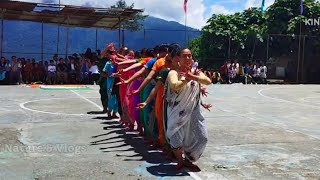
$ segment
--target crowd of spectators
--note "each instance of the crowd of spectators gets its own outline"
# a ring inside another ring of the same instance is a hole
[[[31,59],[19,58],[15,56],[11,56],[11,60],[5,57],[1,57],[0,66],[0,83],[3,84],[15,85],[18,84],[29,84],[33,83],[44,84],[94,84],[100,77],[97,65],[98,58],[100,54],[100,51],[95,52],[91,52],[91,49],[88,48],[86,52],[80,55],[74,54],[65,58],[58,57],[58,55],[53,56],[52,60],[46,61],[36,61],[35,59]]]

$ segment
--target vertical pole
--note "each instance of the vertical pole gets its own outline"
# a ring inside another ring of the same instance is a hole
[[[268,61],[269,57],[269,44],[270,36],[268,33],[267,39],[268,37],[267,42],[267,53],[266,58],[267,56],[266,61]]]
[[[44,61],[44,24],[42,21],[42,25],[41,38],[41,60]]]
[[[59,51],[60,37],[60,24],[58,24],[58,29],[57,42],[56,53],[59,57]]]
[[[125,32],[123,24],[122,26],[122,48],[126,47],[125,46]]]
[[[66,53],[65,58],[67,61],[68,56],[69,44],[69,18],[68,16],[67,30],[66,44]]]
[[[185,38],[186,48],[188,46],[187,39],[187,13],[185,13]]]
[[[57,41],[56,53],[59,58],[59,51],[60,37],[60,24],[58,24],[58,28]],[[59,1],[59,12],[60,10],[60,6],[61,8],[60,1],[60,0]]]
[[[305,83],[305,72],[306,72],[304,68],[304,62],[305,56],[304,58],[305,54],[305,37],[307,36],[303,36],[302,52],[302,58],[301,65],[302,79],[301,77],[302,83]]]
[[[231,53],[231,37],[229,36],[228,49],[228,59],[230,59]]]
[[[144,48],[146,48],[146,29],[144,27]]]
[[[298,84],[299,82],[300,67],[300,63],[301,49],[301,33],[302,29],[301,20],[300,21],[300,25],[299,38],[298,53],[297,69],[297,75],[296,80]]]
[[[96,37],[95,35],[96,42],[95,46],[96,48],[96,52],[98,49],[98,29],[96,27]]]
[[[119,22],[118,33],[118,38],[119,46],[119,50],[121,47],[121,29],[120,18],[119,16],[119,20],[118,24]]]
[[[1,58],[3,55],[3,48],[4,34],[4,16],[3,18],[4,15],[2,10],[1,21]]]

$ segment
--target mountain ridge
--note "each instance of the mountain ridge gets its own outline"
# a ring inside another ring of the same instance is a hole
[[[148,16],[142,24],[142,31],[134,32],[124,31],[124,36],[125,46],[135,50],[140,50],[143,48],[151,48],[162,43],[178,43],[186,47],[186,38],[185,29],[187,29],[187,38],[189,41],[200,36],[200,31],[191,27],[187,27],[174,21],[167,21],[156,17]],[[41,41],[42,37],[41,30],[41,23],[22,21],[10,21],[4,20],[4,35],[3,48],[4,56],[8,58],[13,55],[20,57],[33,58],[37,60],[41,60]],[[84,53],[87,48],[90,48],[95,51],[97,45],[97,49],[103,49],[108,42],[113,42],[119,46],[119,30],[110,31],[110,30],[97,29],[98,39],[96,44],[96,30],[93,28],[85,28],[73,27],[69,29],[69,40],[68,55],[75,53]],[[59,41],[59,46],[57,46],[58,40],[58,26],[51,24],[44,24],[43,45],[44,60],[49,60],[53,55],[57,53],[57,48],[60,56],[65,56],[67,44],[66,42],[67,34],[67,28],[63,26],[60,26]],[[122,36],[123,31],[120,31]]]

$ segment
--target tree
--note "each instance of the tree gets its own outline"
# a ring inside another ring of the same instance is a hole
[[[124,29],[131,31],[137,31],[141,30],[142,25],[141,22],[144,21],[145,18],[149,16],[145,15],[141,14],[143,13],[138,13],[133,19],[129,20],[126,21],[122,23]],[[126,0],[120,0],[116,2],[116,4],[111,6],[111,8],[129,9],[133,9],[134,7],[134,3],[128,6],[125,1]]]
[[[264,12],[257,8],[250,8],[244,11],[229,15],[221,15],[213,14],[211,18],[207,21],[207,25],[202,28],[202,36],[194,40],[191,44],[191,49],[196,51],[200,58],[202,66],[207,67],[215,67],[220,66],[223,62],[229,58],[236,59],[236,58],[244,63],[250,60],[258,60],[266,61],[268,57],[266,51],[267,47],[265,43],[269,42],[269,50],[272,56],[280,56],[283,54],[290,54],[293,56],[298,57],[300,25],[301,23],[301,34],[306,35],[319,36],[319,26],[304,26],[304,20],[308,18],[318,18],[320,11],[320,3],[314,0],[305,0],[304,5],[304,14],[300,16],[300,6],[301,0],[278,0]],[[309,43],[310,48],[305,50],[304,54],[315,54],[316,50],[320,44],[320,38],[313,38]],[[269,35],[271,34],[278,34],[276,35]]]
[[[233,58],[248,59],[252,58],[253,54],[256,50],[256,46],[258,46],[258,42],[263,42],[266,31],[266,27],[265,24],[266,18],[261,11],[257,8],[252,8],[240,13],[236,13],[232,15],[214,15],[207,21],[207,25],[202,29],[202,37],[193,41],[191,49],[196,50],[201,58],[201,64],[206,67],[212,67],[217,68],[217,64],[221,64],[229,58]],[[199,47],[195,46],[198,45]]]

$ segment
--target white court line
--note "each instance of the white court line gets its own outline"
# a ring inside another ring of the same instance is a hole
[[[69,90],[81,98],[85,100],[93,105],[94,105],[100,109],[101,110],[103,110],[103,108],[97,104],[93,102],[85,97],[76,92],[72,90]],[[190,176],[191,177],[196,180],[202,180],[201,176],[200,178],[196,173],[191,172],[187,172]]]
[[[94,116],[96,115],[86,114],[71,114],[65,113],[53,112],[37,110],[26,107],[25,108],[25,104],[32,103],[32,102],[45,101],[49,100],[66,99],[78,99],[76,98],[49,98],[47,99],[33,100],[24,102],[19,104],[20,108],[24,109],[25,110],[33,112],[40,113],[55,115],[59,115],[74,116]]]
[[[306,100],[307,99],[320,99],[320,97],[307,97],[299,99],[304,102],[318,104],[320,104],[319,102],[314,102]]]
[[[318,106],[311,105],[307,104],[301,103],[290,101],[284,99],[268,96],[263,94],[262,92],[265,91],[273,89],[278,89],[282,87],[273,87],[271,88],[260,89],[258,92],[259,95],[265,98],[270,99],[277,101],[282,102],[293,104],[300,106],[303,106],[313,108],[320,109],[320,107]]]
[[[267,96],[261,93],[264,91],[274,89],[278,89],[282,87],[274,87],[272,88],[259,89],[258,94],[263,97],[274,100],[282,102],[284,102],[301,106],[309,107],[318,109],[320,108],[319,106],[315,106],[306,104],[300,103],[295,102],[273,97]],[[280,125],[269,121],[266,122],[269,123],[281,128],[287,131],[289,130],[290,131],[307,136],[317,140],[320,140],[320,138],[312,135],[306,134],[302,132],[295,130],[290,129],[279,126]],[[260,115],[255,115],[261,118],[266,119],[265,117]],[[250,118],[248,119],[255,120],[254,118],[247,117]]]
[[[277,127],[282,129],[288,132],[292,132],[304,135],[317,140],[320,140],[320,138],[312,135],[309,135],[299,131],[290,129],[283,127],[276,123],[269,121],[262,121],[264,122],[260,122],[260,124],[267,124],[271,125],[270,124],[274,125],[274,127]],[[252,115],[250,114],[254,115],[253,114],[257,117],[261,118],[262,119],[268,119],[264,116],[260,116],[262,115],[257,114],[254,112],[249,112],[245,114],[242,114],[238,112],[236,113],[240,115],[235,115],[235,117],[241,117],[246,118],[251,120],[256,121],[256,118],[248,116],[246,115]],[[220,109],[223,110],[223,108]],[[225,112],[227,112],[226,110]],[[259,123],[258,121],[257,123]]]
[[[69,90],[81,98],[90,103],[98,108],[102,111],[104,109],[102,107],[90,100],[81,95],[73,90]]]
[[[0,110],[3,111],[9,112],[12,111],[12,110],[5,108],[0,107]]]

